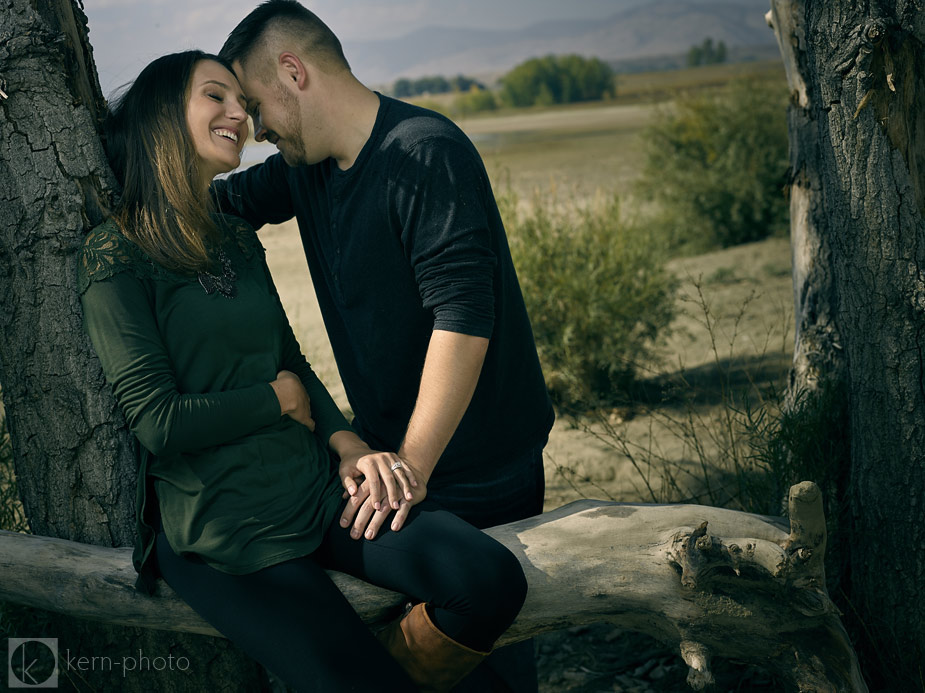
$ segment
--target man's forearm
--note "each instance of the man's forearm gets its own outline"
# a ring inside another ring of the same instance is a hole
[[[434,330],[426,355],[416,404],[398,455],[409,462],[417,473],[423,475],[426,482],[468,407],[477,384],[489,343],[489,339],[440,330]]]

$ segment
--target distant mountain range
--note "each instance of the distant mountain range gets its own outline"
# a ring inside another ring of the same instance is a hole
[[[496,30],[462,29],[436,26],[417,30],[397,39],[346,43],[345,50],[355,74],[364,82],[377,85],[390,84],[399,77],[413,78],[428,75],[498,75],[528,58],[551,54],[578,54],[614,62],[684,53],[691,45],[701,43],[706,37],[725,42],[728,47],[763,47],[775,44],[774,36],[763,17],[769,6],[767,0],[747,0],[691,3],[678,0],[657,0],[625,9],[603,20],[566,21],[537,23],[520,30]]]

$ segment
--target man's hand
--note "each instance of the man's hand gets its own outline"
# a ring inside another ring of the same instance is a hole
[[[340,520],[340,525],[345,528],[353,524],[350,534],[353,539],[373,539],[391,514],[395,513],[390,526],[393,531],[399,531],[406,520],[411,508],[426,497],[426,483],[421,475],[416,472],[410,464],[393,453],[372,452],[357,459],[355,463],[341,459],[340,476],[346,492],[350,497]],[[357,485],[358,476],[365,477],[361,484]]]
[[[412,487],[417,486],[417,481],[413,472],[405,467],[402,460],[395,453],[379,452],[366,448],[366,451],[358,451],[341,457],[339,472],[342,484],[349,495],[355,495],[357,491],[357,479],[364,477],[368,487],[368,495],[374,498],[374,510],[380,510],[380,500],[387,500],[392,509],[398,509],[400,501],[404,495],[405,500],[413,500]]]
[[[282,415],[286,415],[309,428],[311,432],[315,430],[315,423],[311,416],[310,399],[300,379],[293,372],[283,370],[279,372],[275,381],[270,382],[279,401]]]

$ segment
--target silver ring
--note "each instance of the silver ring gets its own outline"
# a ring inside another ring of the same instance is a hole
[[[402,465],[401,461],[396,461],[391,465],[390,469],[393,471],[402,468],[403,465]]]

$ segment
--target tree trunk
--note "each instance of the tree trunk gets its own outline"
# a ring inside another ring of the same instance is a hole
[[[689,666],[688,682],[698,690],[711,683],[710,658],[716,656],[747,662],[777,673],[788,690],[866,692],[853,651],[824,587],[823,564],[826,535],[820,492],[814,484],[805,483],[790,489],[790,533],[774,519],[724,509],[687,505],[642,505],[579,501],[543,515],[486,530],[518,556],[529,584],[527,599],[517,619],[498,642],[505,645],[543,632],[602,621],[649,635],[673,647]],[[134,593],[128,549],[107,549],[10,533],[0,533],[0,567],[16,567],[11,580],[0,585],[3,598],[57,609],[83,617],[202,633],[215,632],[161,582],[155,599]],[[401,607],[401,596],[335,573],[334,580],[364,620],[381,623]]]
[[[874,683],[895,690],[925,690],[925,600],[920,599],[925,580],[925,525],[922,521],[925,498],[925,269],[925,11],[918,0],[889,0],[848,3],[805,0],[773,0],[771,16],[784,56],[793,97],[790,116],[794,258],[798,337],[795,353],[794,389],[823,374],[843,384],[848,394],[848,436],[850,440],[850,522],[843,522],[850,551],[843,600],[857,637],[866,639],[862,664]]]
[[[110,546],[131,544],[134,533],[135,464],[132,443],[82,326],[75,276],[75,254],[88,230],[103,220],[115,186],[98,136],[98,125],[105,106],[87,38],[86,16],[71,0],[9,0],[0,15],[0,91],[0,161],[0,375],[21,500],[33,533]],[[88,626],[82,622],[59,619],[46,629],[50,637],[59,637],[60,647],[89,656],[142,650],[152,657],[182,650],[194,664],[179,683],[190,690],[218,690],[251,681],[256,690],[264,677],[254,664],[224,642],[186,636],[162,635],[146,630]],[[134,678],[105,675],[86,681],[96,690],[179,690],[177,679],[152,671]]]

